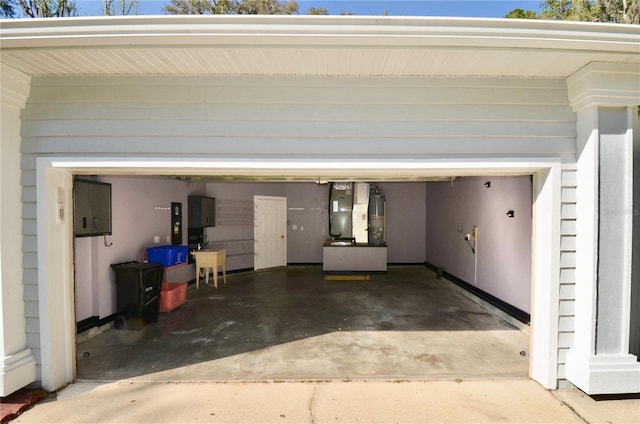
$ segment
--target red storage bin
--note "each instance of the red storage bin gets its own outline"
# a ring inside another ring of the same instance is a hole
[[[168,312],[185,303],[187,299],[187,282],[181,283],[164,283],[161,288],[160,305],[160,312]]]

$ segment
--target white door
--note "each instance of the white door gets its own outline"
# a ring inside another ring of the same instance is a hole
[[[286,198],[282,197],[260,196],[254,196],[254,251],[255,255],[254,266],[255,270],[282,266],[286,266],[287,250],[287,241],[286,237],[287,231],[286,225],[287,217],[287,205]]]

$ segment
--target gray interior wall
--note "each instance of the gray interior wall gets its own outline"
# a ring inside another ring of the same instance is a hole
[[[325,240],[329,238],[328,219],[329,185],[325,184],[303,183],[287,183],[286,187],[288,212],[287,211],[288,227],[287,241],[288,247],[287,263],[321,263],[323,258],[322,246]]]
[[[425,227],[426,187],[424,182],[387,182],[378,184],[386,199],[386,221],[385,219],[388,263],[423,263],[425,255],[424,239],[425,235]],[[288,183],[287,187],[288,209],[288,263],[322,263],[322,244],[329,237],[328,224],[328,206],[329,186],[310,183]]]
[[[93,272],[95,268],[93,265],[94,259],[94,246],[96,237],[85,237],[81,238],[75,238],[74,243],[74,250],[75,300],[75,310],[76,322],[94,316],[98,316],[97,297],[94,301],[94,291],[97,292],[94,288],[94,281],[98,282]]]
[[[425,253],[425,245],[426,223],[425,217],[427,204],[426,199],[426,182],[406,182],[398,183],[387,182],[378,184],[386,199],[385,212],[385,235],[387,247],[388,263],[424,263]]]
[[[284,184],[278,183],[230,182],[207,182],[206,193],[198,193],[208,195],[216,198],[216,211],[217,221],[214,227],[205,228],[205,242],[212,242],[215,249],[223,249],[227,251],[226,270],[252,269],[254,265],[253,246],[254,229],[253,212],[253,195],[286,197],[286,190]],[[236,219],[220,219],[221,214],[227,215],[236,213]],[[246,216],[245,212],[250,212]]]
[[[474,177],[457,179],[453,182],[427,182],[426,257],[426,261],[496,297],[528,313],[531,309],[532,225],[532,182],[529,176],[509,177]],[[474,225],[478,226],[478,237],[475,256],[469,243],[464,239],[466,234],[471,233]],[[508,210],[514,210],[514,219],[507,216]],[[490,189],[484,186],[488,180],[491,184]]]

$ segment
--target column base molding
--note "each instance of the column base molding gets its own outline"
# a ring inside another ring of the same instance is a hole
[[[580,389],[589,395],[602,394],[619,394],[640,393],[640,363],[635,355],[627,354],[617,354],[583,355],[571,350],[567,353],[565,372],[565,378]]]
[[[0,363],[0,396],[7,396],[16,391],[32,383],[36,380],[36,361],[30,347],[19,352],[3,357]]]

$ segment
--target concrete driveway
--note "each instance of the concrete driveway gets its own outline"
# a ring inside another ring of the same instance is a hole
[[[529,379],[506,379],[502,380],[396,382],[368,381],[225,383],[160,383],[154,382],[76,383],[39,403],[16,419],[16,423],[295,423],[492,423],[501,422],[524,423],[638,423],[640,416],[640,399],[596,401],[576,390],[549,391]]]

